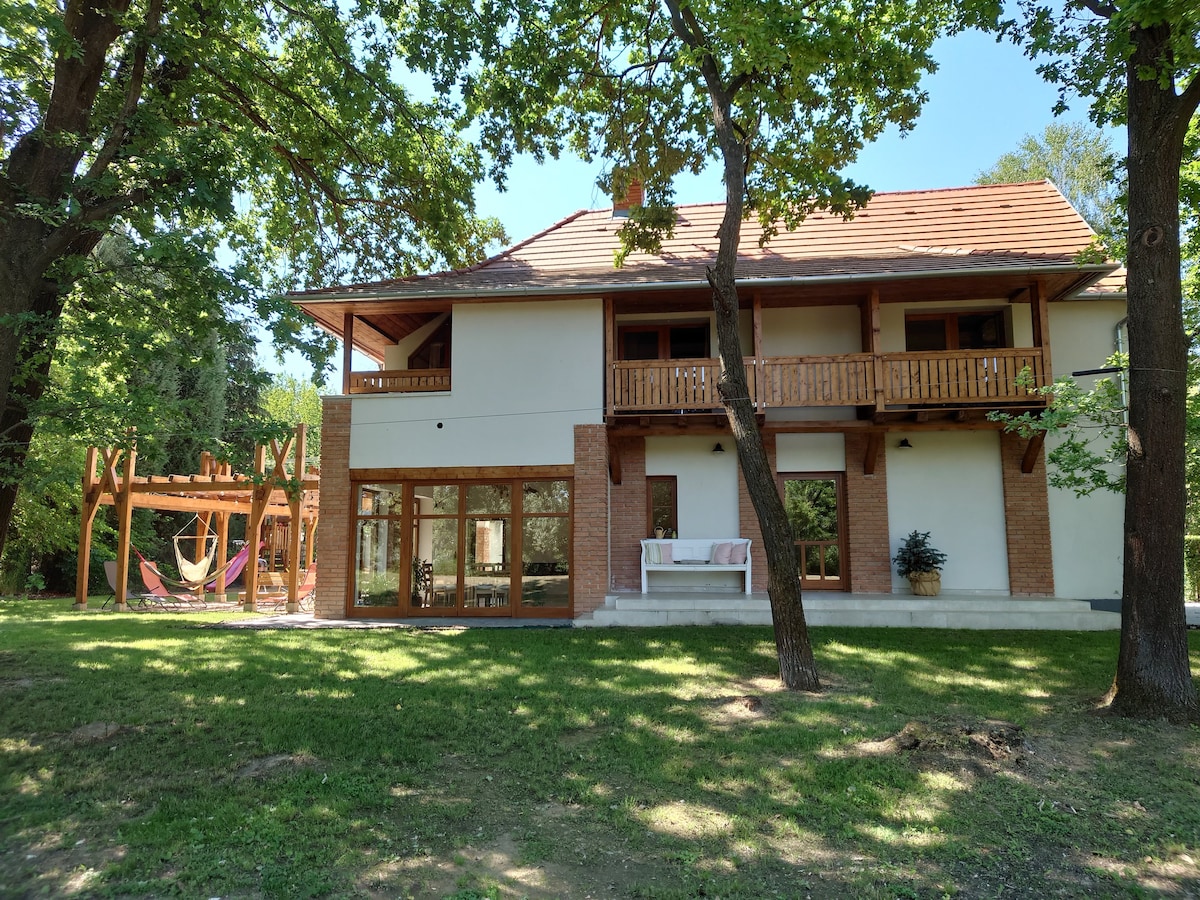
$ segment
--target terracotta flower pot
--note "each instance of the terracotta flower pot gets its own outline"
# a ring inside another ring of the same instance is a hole
[[[908,575],[913,594],[919,596],[937,596],[940,592],[940,572],[915,572]]]

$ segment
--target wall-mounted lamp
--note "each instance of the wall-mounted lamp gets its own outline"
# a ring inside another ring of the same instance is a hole
[[[721,443],[717,442],[714,446],[711,453],[717,454],[721,454],[725,452],[725,451]]]
[[[902,438],[898,444],[898,447],[904,449],[912,449],[913,445],[911,443],[908,438]]]

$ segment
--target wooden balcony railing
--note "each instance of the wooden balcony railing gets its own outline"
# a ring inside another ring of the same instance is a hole
[[[874,358],[872,354],[854,354],[842,356],[811,357],[772,357],[763,359],[760,364],[759,391],[757,397],[759,405],[773,408],[782,407],[829,406],[874,404],[875,400]]]
[[[1008,404],[1033,402],[1035,389],[1046,384],[1042,352],[1038,348],[970,350],[828,356],[745,358],[750,393],[759,409],[834,406],[943,406],[961,404]],[[721,365],[715,358],[682,360],[621,361],[613,363],[609,387],[610,413],[615,414],[717,410],[722,404],[716,387]],[[1018,384],[1020,374],[1028,368],[1030,384]]]
[[[889,404],[980,402],[1010,403],[1030,400],[1032,388],[1018,384],[1020,373],[1027,368],[1030,372],[1033,387],[1044,385],[1043,359],[1040,349],[994,349],[882,354],[885,402]]]
[[[436,369],[384,370],[372,372],[354,372],[350,374],[349,393],[398,393],[432,391],[448,391],[451,385],[451,369]]]
[[[705,410],[721,408],[722,404],[717,388],[717,383],[720,373],[720,361],[715,359],[675,359],[658,360],[620,361],[614,363],[610,383],[611,409],[616,413],[632,411]],[[753,369],[748,365],[748,379]]]

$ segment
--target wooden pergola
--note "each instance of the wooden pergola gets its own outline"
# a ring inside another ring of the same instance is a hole
[[[306,538],[306,567],[312,565],[319,504],[319,471],[303,466],[307,448],[306,427],[302,422],[283,443],[272,439],[269,444],[256,446],[253,474],[233,474],[229,464],[218,462],[209,452],[202,455],[199,475],[136,476],[136,448],[88,448],[82,482],[83,492],[75,610],[86,609],[93,524],[100,506],[111,505],[117,509],[118,531],[115,609],[128,611],[127,585],[131,544],[130,533],[133,508],[196,513],[198,556],[211,527],[217,534],[216,596],[225,596],[229,516],[236,514],[247,515],[246,539],[255,549],[260,545],[264,520],[269,516],[286,518],[290,521],[287,580],[287,612],[296,612],[299,606],[301,532]],[[245,611],[255,611],[259,577],[256,561],[251,560],[245,568]]]

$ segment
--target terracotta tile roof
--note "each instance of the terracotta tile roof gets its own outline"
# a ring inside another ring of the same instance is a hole
[[[1096,235],[1051,182],[1039,182],[876,194],[866,208],[849,221],[827,213],[813,214],[794,231],[782,231],[760,248],[761,229],[756,220],[744,222],[737,274],[743,284],[761,280],[851,279],[878,276],[990,269],[1021,271],[1049,267],[1070,267]],[[446,298],[503,294],[638,290],[704,283],[704,268],[714,261],[723,203],[680,206],[674,235],[663,243],[661,256],[633,253],[620,270],[612,265],[623,219],[612,217],[610,210],[580,211],[471,268],[404,279],[313,290],[292,295],[301,305],[328,299]]]

